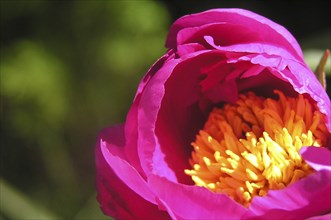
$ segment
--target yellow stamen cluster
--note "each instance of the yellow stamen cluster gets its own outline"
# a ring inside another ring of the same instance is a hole
[[[205,187],[216,193],[224,193],[248,208],[253,196],[264,196],[271,189],[281,189],[312,173],[313,169],[302,159],[299,151],[302,146],[325,146],[329,133],[324,122],[324,116],[319,112],[317,107],[309,102],[302,94],[297,97],[287,97],[280,91],[276,90],[275,92],[280,98],[276,99],[258,97],[252,92],[241,95],[235,105],[227,104],[220,108],[216,108],[211,112],[203,130],[200,131],[192,145],[194,149],[190,163],[193,169],[184,172],[191,176],[196,185]]]

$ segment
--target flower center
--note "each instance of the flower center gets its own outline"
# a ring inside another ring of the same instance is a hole
[[[186,169],[185,173],[191,176],[196,185],[205,187],[216,193],[225,193],[239,203],[247,207],[249,206],[254,196],[264,196],[269,190],[281,189],[310,174],[315,171],[301,158],[299,151],[302,146],[325,146],[329,134],[324,122],[324,117],[319,111],[316,105],[312,105],[302,94],[297,97],[287,97],[280,91],[276,90],[273,92],[279,96],[278,100],[260,97],[251,92],[241,95],[235,105],[227,104],[220,108],[214,108],[205,124],[204,129],[200,131],[192,145],[194,149],[190,160],[191,170]]]

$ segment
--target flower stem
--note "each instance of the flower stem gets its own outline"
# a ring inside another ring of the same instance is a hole
[[[326,90],[326,80],[325,67],[328,59],[330,55],[330,50],[328,49],[326,49],[317,67],[315,71],[315,74],[319,81]]]

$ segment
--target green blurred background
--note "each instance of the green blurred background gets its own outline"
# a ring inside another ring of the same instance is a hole
[[[165,52],[164,43],[168,29],[172,22],[182,15],[216,7],[240,7],[255,11],[287,27],[299,41],[305,51],[307,61],[314,69],[325,48],[330,48],[330,23],[328,13],[327,1],[315,1],[307,3],[296,1],[284,3],[277,1],[188,1],[176,0],[152,1],[134,0],[130,1],[112,0],[51,1],[23,0],[1,0],[1,59],[0,63],[1,101],[1,138],[0,219],[107,219],[100,210],[95,198],[96,194],[94,186],[94,146],[98,132],[104,127],[123,122],[128,111],[140,79],[153,63]],[[330,74],[330,59],[326,70]]]

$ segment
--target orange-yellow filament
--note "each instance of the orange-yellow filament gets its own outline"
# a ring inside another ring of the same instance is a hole
[[[192,169],[184,170],[186,174],[191,176],[196,185],[205,187],[216,193],[225,193],[239,203],[245,206],[249,206],[253,197],[266,195],[269,189],[281,189],[314,172],[312,168],[303,160],[299,152],[300,148],[304,146],[325,146],[329,133],[324,122],[324,116],[319,112],[318,108],[302,95],[295,97],[287,97],[280,91],[276,90],[275,94],[280,98],[276,99],[259,97],[251,92],[241,95],[235,105],[227,104],[220,108],[216,108],[211,112],[203,130],[200,131],[192,145],[194,149],[190,161]]]

